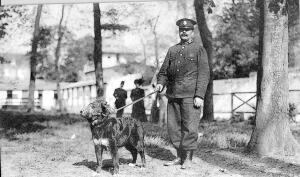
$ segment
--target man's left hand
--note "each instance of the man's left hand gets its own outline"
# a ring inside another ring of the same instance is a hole
[[[204,101],[203,99],[199,97],[195,97],[194,100],[194,106],[198,108],[203,107]]]

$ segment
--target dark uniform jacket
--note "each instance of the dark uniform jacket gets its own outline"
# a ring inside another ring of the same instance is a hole
[[[157,83],[167,87],[166,95],[170,98],[180,98],[197,97],[204,98],[207,87],[209,80],[210,75],[209,70],[207,54],[205,50],[201,45],[193,41],[189,43],[180,43],[176,45],[171,47],[168,51],[165,59],[157,76]]]
[[[147,119],[145,111],[144,100],[138,102],[134,104],[133,104],[132,108],[132,112],[131,116],[143,122],[147,121]],[[130,96],[132,100],[133,101],[134,101],[141,98],[145,96],[145,91],[143,89],[139,88],[136,88],[132,90]]]
[[[125,90],[121,88],[116,88],[113,94],[113,95],[116,99],[115,104],[116,108],[119,108],[125,105],[126,104],[127,94],[126,90]]]

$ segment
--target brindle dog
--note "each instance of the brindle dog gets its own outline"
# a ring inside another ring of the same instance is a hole
[[[118,148],[124,147],[131,152],[132,156],[132,163],[135,164],[137,159],[137,154],[139,153],[141,157],[142,163],[142,167],[145,167],[145,155],[144,134],[144,130],[141,122],[135,119],[128,117],[118,118],[112,117],[109,115],[115,111],[107,103],[107,102],[101,99],[97,99],[97,100],[91,103],[80,111],[81,116],[88,120],[90,124],[95,150],[98,165],[97,172],[101,171],[102,163],[102,158],[103,150],[107,150],[110,151],[112,157],[114,169],[114,173],[119,173],[119,161]]]

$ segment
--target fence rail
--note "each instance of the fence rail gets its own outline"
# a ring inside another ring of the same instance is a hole
[[[0,99],[0,106],[1,106],[0,108],[4,108],[12,106],[26,106],[28,103],[29,99],[27,98],[9,98],[7,99]],[[41,106],[41,102],[40,99],[36,98],[35,100],[34,98],[34,103],[37,107]]]
[[[215,113],[231,113],[231,115],[234,115],[236,113],[253,113],[253,115],[256,111],[256,103],[255,105],[251,105],[249,102],[255,99],[257,96],[256,92],[231,92],[227,93],[213,93],[213,96],[219,96],[230,95],[230,111],[215,111]],[[252,109],[254,111],[238,111],[238,109],[245,105],[247,105],[247,107]],[[249,98],[241,98],[241,95],[245,94],[254,94]],[[300,90],[298,89],[292,89],[288,91],[291,92],[300,92]],[[237,105],[234,105],[234,101],[237,100],[243,102]]]

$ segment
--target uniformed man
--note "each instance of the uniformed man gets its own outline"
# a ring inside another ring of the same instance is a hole
[[[210,75],[209,70],[207,54],[204,48],[198,43],[193,41],[195,20],[184,18],[177,21],[176,25],[179,27],[179,35],[181,42],[169,48],[168,52],[157,76],[158,83],[155,90],[162,91],[165,86],[167,87],[166,94],[168,98],[167,113],[167,122],[168,132],[171,142],[177,151],[177,158],[173,161],[164,164],[165,166],[176,165],[181,165],[182,169],[189,168],[192,162],[193,151],[197,149],[198,129],[200,118],[201,110],[203,106],[203,101],[209,80]]]
[[[113,96],[114,96],[116,100],[115,101],[115,106],[117,109],[121,107],[125,106],[127,97],[127,91],[123,89],[124,83],[124,81],[121,81],[120,86],[120,87],[114,90]],[[122,110],[118,110],[116,114],[116,117],[120,118],[121,117],[122,117],[124,110],[125,109],[120,109]]]

